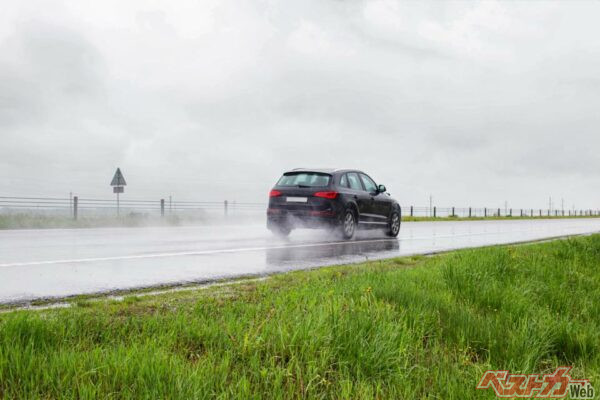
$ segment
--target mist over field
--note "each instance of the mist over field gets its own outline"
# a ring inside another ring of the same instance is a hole
[[[300,166],[361,168],[369,173],[404,204],[428,204],[430,194],[438,205],[483,206],[548,207],[548,197],[565,198],[565,207],[595,207],[600,199],[599,115],[600,97],[600,35],[598,2],[461,2],[404,3],[392,1],[307,1],[300,4],[280,1],[219,1],[108,1],[85,4],[77,1],[28,1],[3,3],[0,23],[0,194],[9,195],[111,196],[108,184],[117,165],[122,168],[128,183],[124,198],[163,198],[253,201],[265,201],[267,192],[283,170]]]

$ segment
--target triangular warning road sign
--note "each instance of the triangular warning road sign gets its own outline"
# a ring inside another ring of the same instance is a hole
[[[122,173],[121,172],[120,168],[117,168],[117,169],[112,180],[110,185],[113,186],[123,186],[127,185]]]

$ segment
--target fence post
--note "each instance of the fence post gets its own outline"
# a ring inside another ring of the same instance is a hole
[[[521,209],[520,212],[520,217],[523,217],[523,209]]]
[[[228,202],[226,199],[224,202],[224,216],[227,216],[228,214]]]
[[[487,217],[487,209],[488,208],[484,207],[484,217]]]
[[[452,216],[455,216],[455,207],[452,207]]]
[[[410,209],[410,216],[413,217],[414,216],[413,211],[413,207],[411,204]]]
[[[163,199],[160,200],[160,205],[161,217],[164,217],[165,215],[165,200]]]
[[[473,217],[472,216],[472,207],[469,207],[469,218]]]
[[[509,216],[512,217],[512,208],[510,208],[509,211]]]
[[[73,219],[76,220],[78,219],[78,196],[74,196],[73,199]]]
[[[437,207],[435,205],[433,208],[433,217],[436,218],[436,211]]]
[[[532,208],[530,212],[531,216],[532,218],[534,214],[534,213],[533,209]]]
[[[502,216],[501,215],[501,210],[502,209],[498,208],[498,217]]]

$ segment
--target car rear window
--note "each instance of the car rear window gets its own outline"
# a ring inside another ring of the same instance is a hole
[[[331,178],[331,175],[321,173],[311,172],[301,172],[295,173],[287,173],[282,176],[277,183],[278,186],[295,186],[318,187],[323,187],[328,186]]]

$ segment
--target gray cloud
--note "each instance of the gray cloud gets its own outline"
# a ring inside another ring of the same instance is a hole
[[[42,14],[34,1],[11,5],[0,21],[0,79],[0,194],[61,194],[72,190],[83,195],[109,195],[108,181],[116,165],[122,167],[130,185],[127,192],[133,197],[173,195],[179,198],[261,200],[281,170],[297,166],[349,166],[367,169],[405,203],[424,204],[431,193],[440,205],[500,205],[506,200],[518,207],[543,206],[549,194],[590,208],[599,202],[600,160],[597,156],[600,96],[596,74],[600,63],[596,3],[443,3],[380,1],[329,2],[312,1],[295,4],[273,1],[196,3],[181,0],[177,2],[106,2],[84,6],[77,2],[57,1]]]

